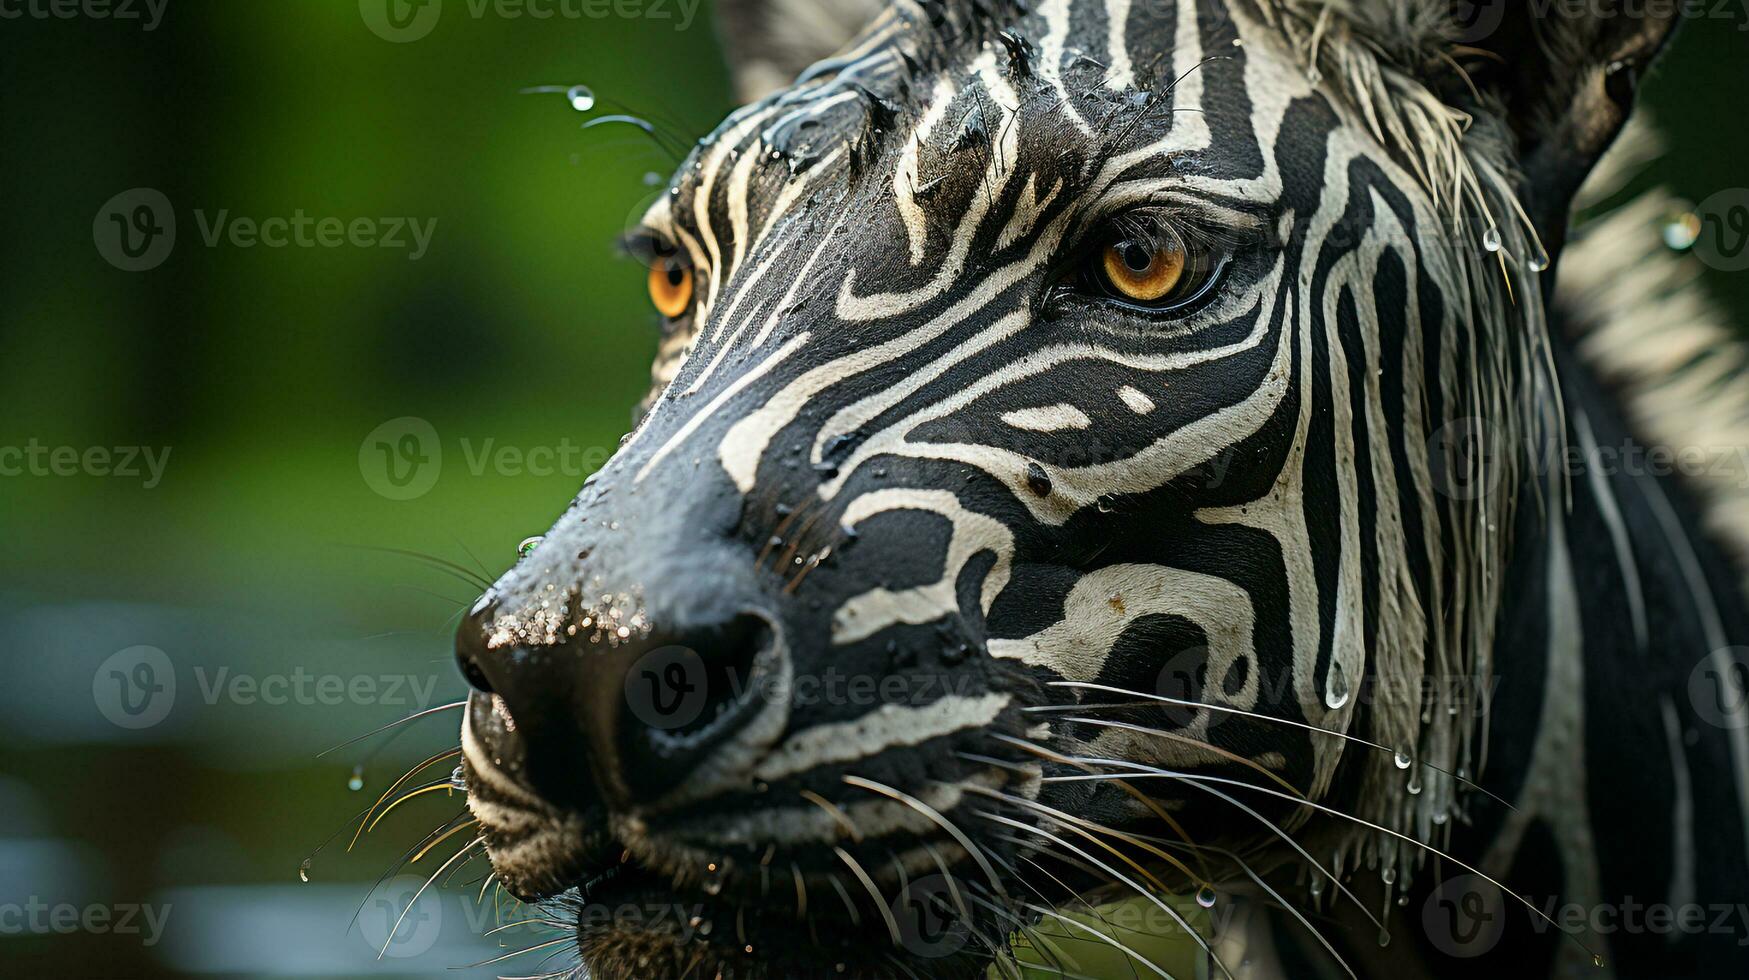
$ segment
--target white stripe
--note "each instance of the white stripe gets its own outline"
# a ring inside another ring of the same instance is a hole
[[[732,397],[763,376],[806,343],[812,334],[803,331],[727,386],[704,408],[696,412],[676,434],[654,453],[633,481],[640,482],[671,452],[704,423],[714,417],[717,411]],[[751,456],[737,460],[724,457],[723,463],[744,493],[750,486],[759,461],[759,456]]]
[[[1125,385],[1120,388],[1117,393],[1119,397],[1129,409],[1137,414],[1144,415],[1148,414],[1155,410],[1156,406],[1152,399],[1142,392],[1131,386]]]
[[[1108,23],[1108,50],[1111,63],[1106,78],[1107,87],[1120,91],[1132,87],[1134,83],[1132,66],[1127,47],[1126,30],[1130,9],[1130,0],[1107,0],[1106,7]]]
[[[1696,890],[1695,878],[1696,860],[1691,779],[1683,741],[1682,727],[1674,703],[1668,693],[1661,697],[1661,707],[1670,757],[1674,789],[1672,805],[1672,868],[1667,903],[1678,909],[1694,903]],[[1673,931],[1668,938],[1675,941],[1680,937]]]
[[[1047,433],[1068,429],[1083,430],[1092,427],[1092,420],[1076,406],[1064,402],[1054,405],[1013,410],[1002,414],[1002,420],[1012,427],[1029,431]]]
[[[1007,694],[989,693],[974,699],[954,694],[920,707],[886,703],[853,721],[816,726],[795,734],[757,766],[752,778],[771,783],[825,765],[865,760],[887,750],[912,746],[960,731],[985,727],[991,723],[1011,700]]]
[[[1637,648],[1642,654],[1648,650],[1649,633],[1645,601],[1636,560],[1629,535],[1613,493],[1602,470],[1600,452],[1586,414],[1582,409],[1575,408],[1573,420],[1587,464],[1587,474],[1592,491],[1610,535],[1616,560],[1622,576]]]
[[[1715,671],[1721,679],[1737,677],[1736,666],[1711,588],[1675,513],[1656,479],[1641,479],[1635,484],[1650,490],[1643,495],[1655,512],[1697,605]],[[1732,751],[1733,780],[1741,814],[1749,814],[1749,715],[1742,697],[1727,709],[1731,717],[1726,731]],[[1745,848],[1749,851],[1749,820],[1744,820]]]

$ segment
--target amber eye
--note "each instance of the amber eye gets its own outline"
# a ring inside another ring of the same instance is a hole
[[[652,302],[660,313],[668,319],[677,319],[685,314],[691,305],[694,289],[693,271],[680,256],[672,255],[657,255],[651,263],[648,283]]]
[[[1188,310],[1212,292],[1233,252],[1214,243],[1206,233],[1186,235],[1169,219],[1143,211],[1124,215],[1107,225],[1098,245],[1087,254],[1065,285],[1074,292],[1152,314],[1178,314]]]
[[[1182,243],[1173,235],[1164,241],[1148,243],[1132,239],[1111,243],[1105,247],[1102,257],[1102,267],[1105,280],[1116,294],[1139,303],[1156,303],[1171,296],[1183,278],[1187,260]]]

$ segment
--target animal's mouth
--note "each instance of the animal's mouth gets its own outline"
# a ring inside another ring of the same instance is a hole
[[[768,875],[774,893],[755,900],[741,887],[712,894],[709,886],[685,886],[629,857],[585,881],[576,889],[573,909],[580,952],[591,976],[603,980],[689,976],[750,978],[779,977],[885,977],[901,975],[896,968],[877,969],[872,961],[896,959],[901,955],[873,910],[859,910],[855,917],[830,889],[810,896],[820,907],[797,912],[797,893],[788,873]]]
[[[945,905],[952,886],[927,884],[932,876],[914,874],[899,882],[865,855],[862,861],[877,868],[878,880],[820,870],[821,853],[767,851],[773,859],[748,866],[708,863],[696,874],[660,870],[614,839],[584,836],[555,847],[550,853],[569,853],[570,874],[547,876],[542,891],[523,896],[540,899],[574,929],[578,951],[593,980],[643,980],[697,976],[742,980],[843,977],[873,980],[918,975],[918,962],[927,963],[934,976],[958,975],[942,970],[977,957],[962,931],[945,939],[918,927],[918,915],[939,923],[953,914]]]
[[[930,929],[952,931],[950,899],[965,904],[971,891],[959,877],[967,854],[951,839],[935,836],[774,844],[767,841],[725,851],[704,851],[686,844],[687,829],[714,818],[693,813],[652,826],[646,819],[591,807],[586,814],[556,806],[521,785],[513,758],[485,747],[497,741],[474,731],[488,707],[465,726],[463,772],[469,789],[469,807],[480,822],[498,879],[512,895],[542,906],[547,920],[573,928],[578,952],[592,980],[694,977],[754,980],[815,977],[878,980],[918,975],[957,976],[981,956],[962,927],[945,938]]]

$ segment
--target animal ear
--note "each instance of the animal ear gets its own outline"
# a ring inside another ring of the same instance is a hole
[[[1518,156],[1534,221],[1552,249],[1560,244],[1574,195],[1597,161],[1615,140],[1633,107],[1641,78],[1676,26],[1683,3],[1636,0],[1555,0],[1546,3],[1521,0],[1422,0],[1448,9],[1456,36],[1452,54],[1468,77],[1466,83],[1498,106],[1518,140]]]
[[[718,26],[738,95],[745,102],[751,102],[787,85],[806,68],[844,48],[889,4],[880,0],[718,0],[717,11]]]

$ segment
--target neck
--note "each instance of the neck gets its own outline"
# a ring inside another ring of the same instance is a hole
[[[1380,950],[1371,923],[1336,909],[1344,956],[1363,976],[1476,976],[1495,966],[1511,975],[1611,977],[1742,976],[1749,967],[1749,818],[1749,608],[1728,550],[1705,531],[1700,497],[1629,427],[1623,407],[1578,355],[1559,322],[1553,324],[1567,449],[1534,466],[1518,512],[1492,668],[1479,791],[1467,794],[1463,812],[1429,842],[1500,883],[1499,892],[1451,862],[1430,859],[1401,908],[1387,906],[1384,888],[1360,874],[1352,887],[1372,909],[1389,908],[1388,928],[1400,941]],[[1317,953],[1288,938],[1284,958],[1304,962],[1307,976],[1320,976]]]

